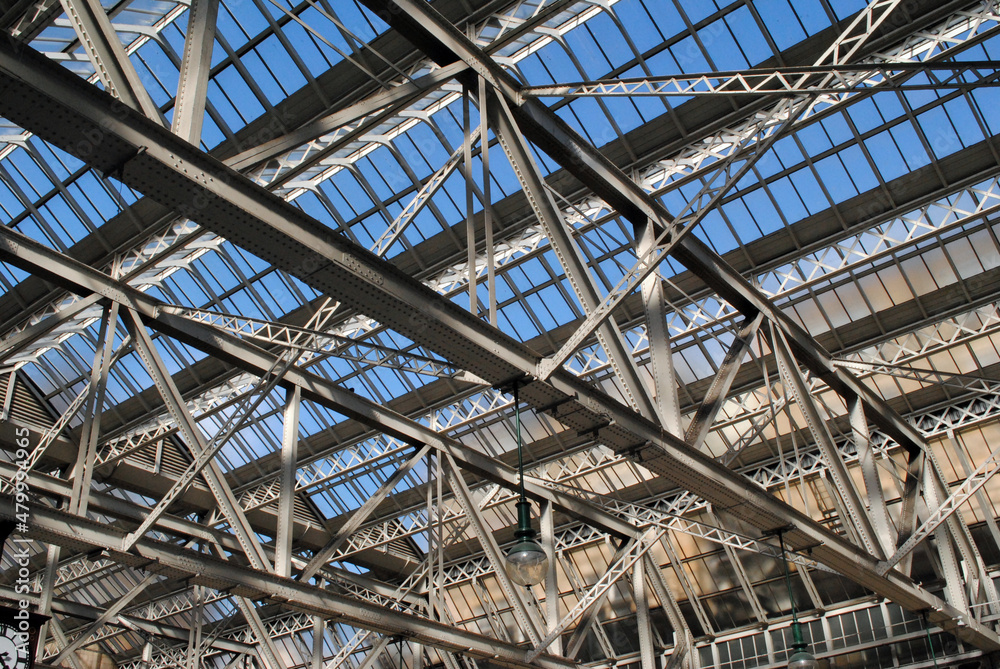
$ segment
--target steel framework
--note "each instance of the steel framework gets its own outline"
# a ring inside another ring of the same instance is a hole
[[[307,0],[0,2],[0,517],[16,525],[3,550],[0,597],[52,617],[41,632],[40,662],[83,669],[85,647],[107,655],[122,669],[525,667],[779,667],[789,657],[791,611],[799,611],[811,649],[834,666],[992,665],[1000,646],[998,485],[1000,424],[1000,124],[996,123],[1000,14],[996,1],[876,0],[867,3],[650,0]],[[522,589],[505,576],[502,553],[514,538],[518,478],[512,382],[523,400],[527,487],[551,564],[544,585]],[[791,594],[783,582],[783,558],[795,568]]]

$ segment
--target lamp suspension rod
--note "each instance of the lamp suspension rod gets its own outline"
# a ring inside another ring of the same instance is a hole
[[[932,660],[935,668],[939,666],[937,661],[932,638],[929,626],[927,611],[926,610],[921,612],[921,616],[923,621]]]
[[[515,407],[515,420],[518,461],[519,483],[519,502],[526,502],[524,482],[524,471],[522,449],[522,444],[519,401],[519,390],[518,381],[513,381],[513,399]]]
[[[783,541],[783,533],[780,529],[777,533],[783,563],[786,585],[790,601],[793,626],[797,624],[797,616],[796,607],[791,584],[790,575],[784,542]]]

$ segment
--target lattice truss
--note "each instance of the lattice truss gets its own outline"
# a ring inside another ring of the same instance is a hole
[[[0,597],[52,616],[41,632],[40,662],[81,669],[99,652],[124,669],[409,667],[742,667],[786,664],[795,609],[814,653],[836,666],[980,662],[1000,648],[998,484],[1000,429],[1000,125],[1000,10],[995,2],[590,0],[285,1],[281,0],[45,0],[0,4],[0,282],[0,518],[16,519],[19,502],[32,512],[5,543]],[[501,568],[517,520],[515,382],[520,389],[526,491],[552,564],[544,584],[522,589]]]

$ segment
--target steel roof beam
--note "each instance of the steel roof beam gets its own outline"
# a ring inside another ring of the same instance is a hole
[[[158,123],[162,123],[162,115],[150,96],[137,72],[129,59],[107,12],[98,0],[60,0],[70,22],[102,83],[111,93],[134,109],[141,112]]]
[[[527,142],[519,133],[506,101],[503,97],[488,95],[488,101],[480,101],[481,106],[486,103],[492,127],[540,223],[577,299],[588,315],[600,306],[601,300],[594,277],[588,269],[580,249],[544,181]],[[597,338],[607,354],[610,364],[622,386],[629,404],[649,420],[657,420],[657,407],[641,377],[634,358],[617,323],[609,318],[596,328]]]
[[[920,62],[890,63],[843,63],[833,66],[756,67],[751,70],[710,72],[677,76],[624,78],[523,87],[519,93],[526,98],[554,97],[573,98],[577,97],[700,96],[791,96],[799,94],[836,93],[857,90],[936,90],[956,88],[966,90],[982,86],[994,87],[1000,85],[996,78],[1000,60],[981,60],[954,63]],[[927,81],[913,84],[906,81],[916,73],[926,75]]]
[[[655,401],[661,423],[668,432],[684,439],[685,433],[682,427],[678,383],[673,362],[673,353],[670,343],[671,339],[667,323],[668,305],[665,286],[658,276],[652,274],[642,282],[640,291],[646,320],[646,336],[649,354],[649,367],[652,371]],[[635,226],[636,250],[637,254],[644,255],[650,251],[656,237],[656,227],[649,221],[646,226]],[[618,327],[613,319],[609,319],[608,323],[614,323]]]
[[[397,109],[404,108],[429,92],[436,89],[464,69],[464,65],[457,64],[452,66],[437,69],[432,72],[329,113],[289,132],[247,149],[226,160],[227,165],[236,170],[246,170],[290,152],[318,138],[387,108]]]

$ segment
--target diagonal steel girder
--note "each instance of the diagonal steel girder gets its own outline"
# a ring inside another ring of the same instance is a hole
[[[491,661],[505,667],[571,669],[577,665],[568,659],[545,655],[529,664],[524,648],[457,628],[337,594],[331,591],[223,560],[190,549],[142,538],[130,553],[106,547],[121,545],[125,534],[120,530],[85,518],[40,506],[32,509],[31,527],[28,536],[39,541],[87,552],[103,551],[111,560],[153,573],[160,573],[250,599],[266,601],[388,635],[398,635],[429,646]],[[14,518],[14,502],[8,495],[0,498],[0,517]]]
[[[174,315],[162,302],[0,225],[0,260],[11,262],[30,272],[57,282],[69,290],[84,294],[100,294],[127,307],[155,328],[211,355],[258,375],[270,373],[278,356],[260,349],[221,330]],[[514,469],[459,442],[364,398],[320,376],[293,366],[285,374],[282,384],[301,388],[302,396],[413,445],[428,445],[455,458],[467,470],[514,490],[520,483]],[[537,499],[550,501],[571,516],[618,537],[632,537],[636,531],[633,525],[576,496],[559,492],[527,480],[525,484],[526,493]]]
[[[541,356],[292,206],[255,185],[31,49],[0,41],[0,114],[104,172],[120,173],[125,183],[198,222],[321,291],[329,293],[494,384],[536,374]],[[530,380],[521,390],[522,398],[571,428],[591,432],[612,449],[643,458],[643,465],[763,531],[793,525],[786,537],[793,550],[814,546],[813,557],[875,592],[913,611],[932,609],[929,621],[984,650],[1000,650],[1000,641],[994,633],[894,571],[879,575],[875,558],[826,529],[741,476],[702,455],[610,397],[563,370],[556,370],[547,381]],[[674,253],[700,273],[726,299],[747,311],[756,308],[784,329],[800,360],[844,396],[862,396],[869,418],[900,443],[919,449],[920,435],[849,374],[832,368],[827,355],[805,331],[789,320],[733,269],[694,237],[688,236]],[[576,150],[576,164],[602,191],[618,190],[607,199],[628,217],[664,219],[665,211],[607,161],[581,141],[544,107],[532,106],[539,118],[518,121],[526,134],[545,131],[546,125],[560,128],[564,135],[550,137],[549,144],[564,144],[560,157]],[[370,422],[386,418],[386,413],[365,405],[349,413]],[[29,270],[66,285],[58,267],[41,264]],[[115,299],[125,299],[120,285],[82,288]],[[16,259],[18,243],[7,239],[3,257]],[[598,169],[592,169],[580,156],[599,155]],[[316,391],[311,378],[303,378],[303,393]],[[223,350],[218,356],[238,364],[237,356]],[[426,438],[441,439],[430,431]]]
[[[368,8],[385,19],[438,63],[449,64],[461,60],[488,81],[506,100],[522,134],[602,198],[633,225],[644,226],[650,221],[657,225],[669,225],[673,218],[664,207],[578,134],[551,110],[536,100],[522,98],[517,81],[427,3],[410,0],[362,0]],[[829,354],[802,328],[778,309],[756,288],[695,235],[685,235],[676,245],[673,255],[722,297],[748,316],[759,312],[784,331],[799,360],[845,398],[860,397],[864,403],[867,417],[908,449],[923,448],[922,436],[877,396],[850,374],[833,368]]]
[[[61,0],[62,5],[83,49],[87,54],[98,76],[106,88],[131,107],[142,112],[152,119],[161,120],[161,115],[120,41],[115,28],[101,3],[94,0]]]

